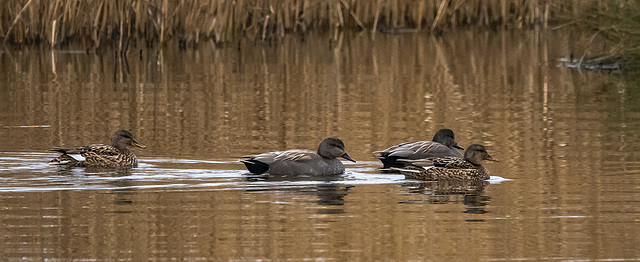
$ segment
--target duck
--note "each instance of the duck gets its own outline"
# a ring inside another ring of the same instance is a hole
[[[435,134],[431,141],[426,141],[408,142],[393,146],[381,151],[373,152],[380,155],[377,157],[383,164],[383,169],[397,168],[406,166],[408,163],[402,160],[411,160],[428,158],[433,157],[456,157],[461,158],[464,156],[456,149],[464,150],[464,147],[460,146],[455,140],[454,132],[450,129],[440,129]]]
[[[317,151],[297,149],[264,153],[257,155],[251,155],[243,156],[241,161],[252,174],[262,174],[267,173],[272,175],[289,176],[323,176],[336,175],[344,173],[345,169],[341,161],[336,158],[340,157],[352,162],[356,162],[346,153],[344,143],[339,138],[325,138],[319,145]]]
[[[403,168],[391,168],[401,172],[406,178],[411,179],[426,180],[430,181],[439,180],[466,180],[471,181],[488,180],[490,177],[490,172],[480,163],[483,161],[492,161],[499,162],[499,160],[488,154],[484,146],[477,144],[471,144],[464,153],[464,158],[452,157],[430,158],[415,160],[405,160],[409,164]]]
[[[94,144],[86,146],[69,148],[54,148],[49,150],[62,154],[58,157],[50,161],[51,164],[78,167],[137,167],[138,163],[137,159],[133,152],[127,148],[131,146],[137,147],[145,150],[146,146],[136,141],[128,130],[118,130],[111,136],[111,145],[99,144]],[[79,154],[85,159],[76,159],[71,154]]]

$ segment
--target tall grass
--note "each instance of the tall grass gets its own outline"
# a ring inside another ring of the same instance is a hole
[[[0,36],[4,42],[18,45],[40,43],[48,44],[54,47],[72,42],[79,43],[88,48],[98,48],[106,43],[115,45],[121,50],[125,50],[131,42],[143,41],[149,45],[164,44],[171,40],[178,41],[182,46],[195,45],[204,40],[210,40],[220,44],[244,37],[263,40],[278,38],[287,33],[303,33],[309,30],[324,30],[337,31],[345,29],[366,30],[370,32],[399,32],[403,29],[440,31],[465,25],[484,26],[503,25],[521,27],[546,24],[555,13],[564,11],[579,12],[585,6],[597,5],[597,1],[556,2],[545,0],[500,0],[486,1],[440,0],[424,1],[416,0],[199,0],[3,0],[0,10]]]
[[[617,1],[613,2],[608,2],[592,7],[588,11],[575,16],[573,20],[577,26],[589,28],[594,31],[594,36],[598,35],[606,38],[617,44],[612,47],[612,53],[640,53],[640,2],[636,1]]]
[[[619,69],[631,71],[640,71],[640,2],[633,0],[619,0],[617,1],[604,1],[591,5],[583,7],[581,12],[565,13],[557,17],[569,23],[558,26],[561,27],[570,25],[578,28],[582,30],[592,30],[593,34],[588,44],[599,38],[604,38],[609,40],[608,49],[592,48],[587,49],[584,53],[573,54],[576,59],[569,63],[583,68],[600,70]]]

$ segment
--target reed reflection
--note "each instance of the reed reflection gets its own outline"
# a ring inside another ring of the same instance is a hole
[[[529,148],[539,146],[516,138],[524,135],[535,141],[565,140],[581,129],[570,129],[570,135],[554,130],[566,128],[565,123],[578,120],[574,112],[582,112],[581,103],[572,103],[570,95],[580,91],[587,99],[592,91],[575,89],[572,78],[565,77],[565,72],[544,67],[573,40],[564,35],[556,36],[550,44],[538,32],[531,37],[508,31],[495,33],[466,31],[444,37],[380,35],[375,41],[359,35],[349,35],[342,41],[328,44],[321,35],[309,35],[305,41],[295,38],[286,38],[277,46],[242,43],[243,48],[209,49],[182,51],[175,49],[148,50],[123,57],[92,53],[56,52],[54,58],[30,52],[16,54],[22,63],[18,66],[5,56],[0,56],[0,78],[7,80],[0,91],[11,103],[0,103],[1,117],[4,126],[49,124],[49,128],[33,130],[0,129],[0,133],[17,138],[0,145],[0,150],[27,149],[42,149],[67,143],[101,141],[104,130],[127,128],[150,147],[140,155],[160,156],[237,157],[251,153],[274,151],[289,148],[313,148],[319,139],[339,134],[356,159],[371,159],[371,152],[402,142],[428,139],[440,127],[455,129],[460,145],[475,143],[502,148],[515,160],[524,157],[521,152],[512,148]],[[629,92],[623,87],[618,95],[622,102]],[[508,139],[496,139],[496,134],[501,134]],[[631,103],[623,103],[622,108],[632,107]],[[566,151],[560,150],[554,154],[567,155]],[[551,151],[555,144],[546,144]],[[567,121],[553,121],[559,117]]]

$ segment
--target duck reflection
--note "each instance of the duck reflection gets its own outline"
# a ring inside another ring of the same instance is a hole
[[[129,177],[131,176],[131,168],[115,168],[93,167],[76,167],[58,166],[57,172],[60,176],[71,177],[97,176],[117,178],[120,179],[108,179],[107,183],[113,188],[111,193],[114,195],[114,204],[119,205],[130,205],[134,203],[133,196],[135,192],[134,183]]]
[[[284,191],[294,191],[299,194],[306,195],[314,195],[318,198],[315,202],[320,205],[325,206],[330,206],[330,208],[317,209],[319,214],[339,214],[344,213],[345,198],[354,186],[340,184],[335,182],[344,180],[344,176],[327,176],[323,177],[311,176],[285,176],[263,175],[258,176],[252,175],[247,175],[246,177],[247,181],[259,181],[277,184],[282,183],[297,183],[304,184],[308,181],[310,185],[302,187],[280,187],[269,189],[260,189],[260,191],[273,190]]]
[[[484,208],[491,198],[485,195],[484,194],[484,190],[490,183],[486,181],[449,180],[442,180],[438,181],[434,181],[410,183],[403,184],[403,186],[407,188],[407,192],[411,193],[429,195],[427,202],[430,204],[440,204],[461,203],[468,207],[464,212],[465,213],[483,214],[487,212]]]
[[[104,174],[113,178],[120,178],[118,179],[110,179],[107,183],[113,187],[112,192],[111,192],[114,196],[113,200],[115,205],[130,205],[134,204],[133,197],[135,193],[134,184],[132,180],[127,177],[131,177],[131,168],[119,168],[117,169],[111,169]],[[133,211],[120,210],[116,212],[123,213],[129,213]]]
[[[108,182],[115,187],[112,192],[114,196],[114,204],[119,205],[130,205],[134,204],[133,197],[135,193],[132,180],[124,178],[122,179],[115,180]]]

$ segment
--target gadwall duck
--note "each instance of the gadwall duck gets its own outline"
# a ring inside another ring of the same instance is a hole
[[[327,138],[322,141],[319,146],[317,152],[299,149],[283,151],[271,152],[255,155],[243,156],[241,161],[251,173],[257,174],[268,173],[274,175],[292,176],[297,175],[333,175],[342,174],[345,170],[343,164],[336,157],[340,157],[353,162],[357,162],[345,153],[344,144],[340,139],[334,138]]]
[[[499,160],[489,155],[483,145],[474,144],[469,146],[464,155],[464,159],[456,157],[430,158],[417,160],[405,160],[409,165],[403,168],[392,168],[401,172],[406,178],[424,180],[487,180],[490,178],[489,171],[480,163],[485,160],[498,162]]]
[[[427,141],[409,142],[396,145],[381,151],[373,152],[378,154],[384,169],[395,167],[404,167],[407,163],[401,160],[421,159],[433,157],[457,157],[462,158],[462,154],[456,149],[464,150],[464,148],[456,143],[453,130],[447,129],[440,129],[435,134],[432,141]]]
[[[133,146],[144,149],[146,146],[137,142],[129,131],[124,130],[120,130],[115,132],[111,138],[111,145],[95,144],[87,146],[71,148],[55,148],[50,150],[63,154],[49,162],[53,164],[82,167],[137,167],[137,157],[126,147]],[[85,160],[75,159],[71,154],[80,154]]]

